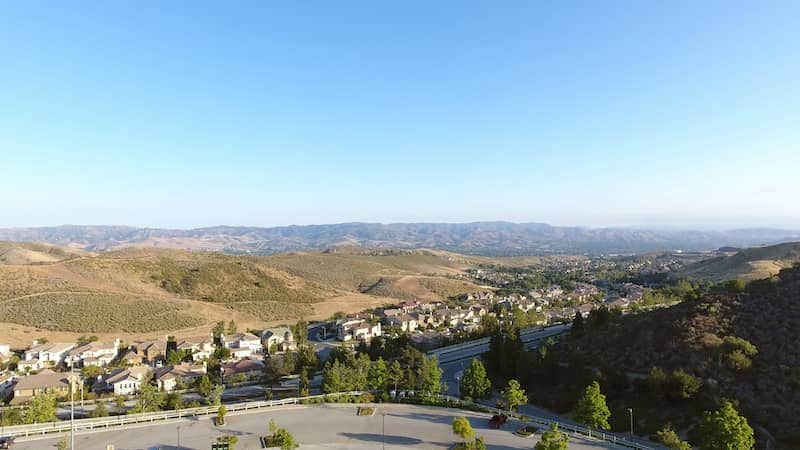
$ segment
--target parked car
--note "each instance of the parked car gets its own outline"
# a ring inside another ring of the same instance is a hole
[[[0,449],[9,449],[11,444],[13,443],[14,438],[12,437],[0,437]]]
[[[494,429],[498,429],[507,422],[508,418],[505,414],[501,414],[497,415],[493,415],[491,419],[489,421],[489,427]]]

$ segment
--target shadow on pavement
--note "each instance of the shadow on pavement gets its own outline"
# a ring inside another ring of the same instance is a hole
[[[352,439],[371,442],[384,442],[384,437],[387,444],[398,445],[414,445],[421,444],[423,441],[419,439],[405,436],[387,435],[368,433],[350,433],[345,432],[339,434]]]

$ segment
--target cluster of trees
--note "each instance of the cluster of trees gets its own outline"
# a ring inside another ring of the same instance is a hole
[[[651,393],[658,398],[664,398],[679,401],[688,400],[694,398],[698,392],[702,384],[699,378],[681,369],[674,370],[672,373],[668,374],[662,369],[658,367],[653,367],[650,372],[647,379],[647,384]]]
[[[750,368],[752,364],[751,358],[755,357],[758,353],[757,347],[746,339],[734,336],[726,336],[722,341],[718,348],[718,357],[721,364],[735,371],[742,371]]]
[[[57,400],[55,394],[51,393],[36,395],[25,408],[4,408],[0,414],[0,425],[6,426],[52,422],[57,420],[56,414]]]
[[[380,355],[374,362],[368,353],[354,352],[344,347],[334,349],[325,365],[323,372],[323,392],[328,393],[342,392],[358,390],[372,390],[385,391],[391,389],[401,389],[419,391],[431,394],[439,393],[442,389],[441,377],[442,373],[435,358],[429,358],[424,354],[409,346],[404,348],[399,357],[388,363]]]

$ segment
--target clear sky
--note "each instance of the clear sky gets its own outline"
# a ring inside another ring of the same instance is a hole
[[[508,1],[344,1],[230,2],[7,2],[0,6],[0,226],[32,226],[64,224],[118,224],[182,228],[222,224],[260,226],[358,221],[389,222],[503,220],[591,226],[800,226],[800,2]]]

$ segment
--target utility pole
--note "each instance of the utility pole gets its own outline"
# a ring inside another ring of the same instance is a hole
[[[70,390],[70,399],[71,397],[70,406],[70,415],[71,427],[70,440],[71,444],[70,446],[71,450],[75,450],[74,439],[75,428],[74,421],[74,394],[75,388],[74,384],[75,380],[74,371],[74,367],[70,361],[70,378],[69,382]]]
[[[180,440],[180,425],[177,425],[177,445],[179,449],[181,447]]]
[[[630,432],[632,438],[634,434],[633,409],[632,408],[628,408],[628,411],[630,415]]]

